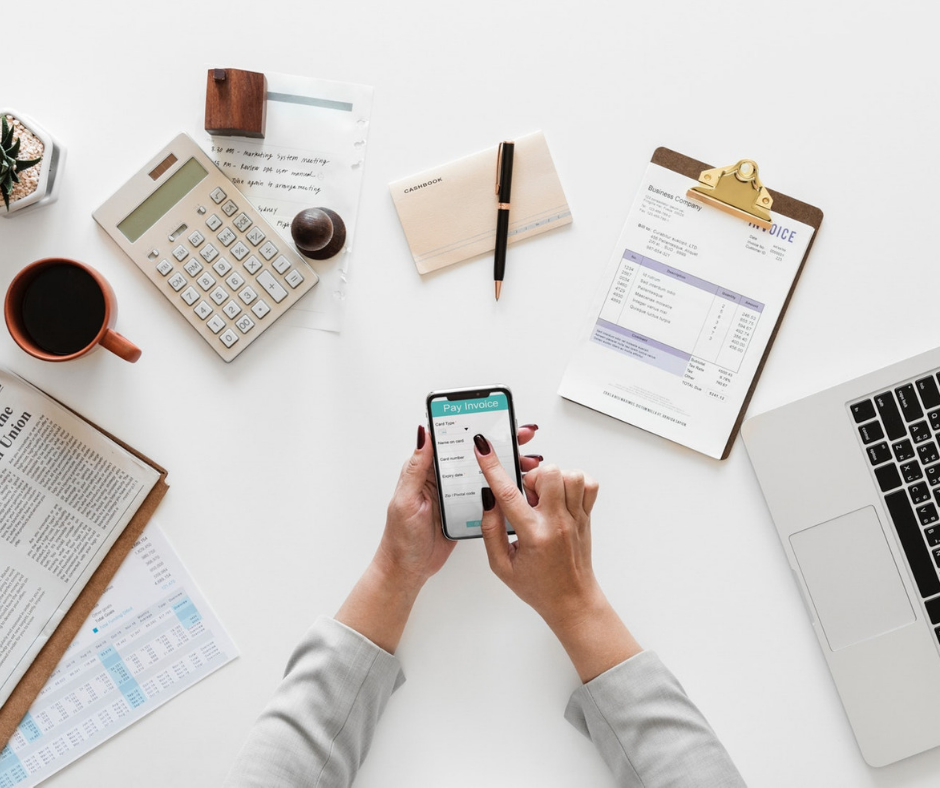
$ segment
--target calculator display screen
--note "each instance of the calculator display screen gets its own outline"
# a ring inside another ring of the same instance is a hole
[[[135,242],[201,181],[206,177],[208,172],[193,157],[184,164],[130,214],[116,226],[131,243]]]

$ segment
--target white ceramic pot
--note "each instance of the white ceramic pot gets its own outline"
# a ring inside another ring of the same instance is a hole
[[[43,143],[44,149],[42,160],[38,166],[40,170],[38,186],[31,194],[11,202],[8,211],[0,199],[0,216],[7,217],[13,216],[25,209],[37,207],[51,203],[57,198],[67,151],[48,131],[28,116],[14,109],[0,108],[0,114],[14,117]]]

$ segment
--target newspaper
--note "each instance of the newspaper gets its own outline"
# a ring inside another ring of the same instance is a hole
[[[0,368],[0,706],[4,703],[159,478],[159,473],[96,429],[14,374]]]

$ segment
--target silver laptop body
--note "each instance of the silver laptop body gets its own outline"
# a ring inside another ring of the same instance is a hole
[[[940,577],[937,568],[940,552],[940,435],[940,378],[939,348],[750,419],[741,427],[744,442],[864,759],[872,766],[886,765],[940,744]]]

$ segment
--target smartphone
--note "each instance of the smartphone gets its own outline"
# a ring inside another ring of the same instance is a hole
[[[482,537],[481,523],[483,512],[481,490],[487,483],[476,460],[473,438],[480,433],[488,440],[506,472],[522,490],[522,480],[517,441],[517,428],[511,391],[506,386],[483,386],[474,388],[436,391],[427,396],[427,409],[438,489],[443,534],[450,540]],[[514,532],[507,522],[507,533]]]

